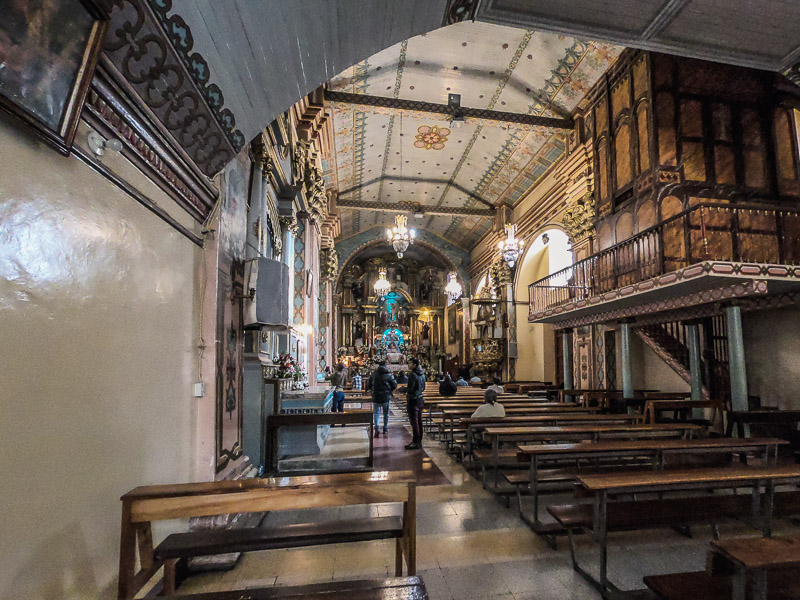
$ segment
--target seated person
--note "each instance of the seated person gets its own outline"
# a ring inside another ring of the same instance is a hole
[[[396,381],[399,384],[408,384],[408,378],[405,372],[406,371],[401,370],[397,372]]]
[[[469,383],[465,380],[463,376],[459,376],[458,380],[456,382],[456,386],[461,387],[468,387]]]
[[[472,418],[482,418],[505,417],[505,411],[503,405],[497,402],[497,394],[493,389],[489,388],[484,392],[484,404],[478,407],[472,415]]]
[[[449,372],[444,374],[444,378],[440,381],[439,386],[439,394],[444,397],[450,397],[456,395],[457,391],[457,387],[456,383],[452,379]]]
[[[476,375],[475,375],[470,378],[468,383],[472,385],[478,385],[482,383],[482,382],[481,378]]]
[[[498,395],[505,393],[499,377],[495,377],[493,381],[493,385],[487,387],[487,390],[494,390]]]

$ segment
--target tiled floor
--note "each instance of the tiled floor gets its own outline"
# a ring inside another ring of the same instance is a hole
[[[566,540],[560,541],[558,550],[552,550],[519,519],[515,507],[505,508],[441,450],[437,442],[425,440],[425,450],[413,461],[401,446],[409,441],[402,425],[396,421],[388,438],[382,438],[382,458],[393,466],[399,464],[414,467],[434,484],[418,488],[417,567],[432,600],[506,599],[512,600],[595,600],[600,596],[572,569]],[[393,575],[394,541],[381,541],[322,547],[252,553],[243,556],[232,570],[222,573],[208,573],[193,576],[180,587],[180,593],[274,585],[302,584],[337,579],[369,578]],[[670,530],[611,534],[609,574],[622,589],[641,588],[643,575],[703,569],[711,532],[705,527],[693,528],[694,540]],[[349,507],[269,514],[263,524],[287,523],[296,520],[350,518],[362,514],[390,515],[399,511],[399,505],[378,505],[370,507]],[[578,537],[578,551],[584,560],[596,556],[596,548],[586,535]],[[723,535],[754,533],[742,526],[728,525],[721,528]],[[428,458],[436,471],[422,468]],[[550,496],[547,501],[559,501],[558,497]]]

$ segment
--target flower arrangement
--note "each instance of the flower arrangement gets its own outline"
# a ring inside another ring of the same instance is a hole
[[[294,357],[289,354],[284,355],[280,355],[274,358],[273,362],[278,365],[277,377],[280,379],[292,379],[295,381],[300,381],[305,379],[305,373],[301,370]]]

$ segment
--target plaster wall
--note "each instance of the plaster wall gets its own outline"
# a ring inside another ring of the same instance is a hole
[[[515,379],[520,381],[531,380],[552,380],[554,375],[554,342],[552,325],[537,323],[528,323],[528,284],[548,275],[549,269],[549,246],[537,251],[532,250],[527,253],[520,264],[515,283],[515,300],[521,304],[516,304],[518,355],[515,366]]]
[[[0,519],[0,598],[115,598],[121,494],[137,485],[193,480],[197,472],[194,451],[201,426],[200,407],[213,401],[213,385],[208,385],[206,399],[192,399],[191,386],[198,369],[195,334],[199,317],[195,301],[195,273],[200,273],[202,250],[75,158],[65,158],[0,120],[0,332],[0,361],[2,376],[0,435],[4,448],[0,455],[2,485]],[[131,167],[126,175],[141,180],[141,190],[165,205],[175,205]],[[213,438],[206,459],[213,461]],[[165,530],[155,529],[157,541]]]
[[[632,333],[631,345],[633,381],[634,389],[650,389],[668,392],[690,392],[690,385],[677,374],[645,343],[634,333]],[[617,353],[617,379],[618,389],[622,389],[622,369],[621,350],[622,344],[618,330],[616,343]]]
[[[797,396],[797,391],[800,386],[800,319],[800,307],[786,308],[742,313],[746,366],[749,394],[760,396],[764,405],[776,406],[782,409],[800,409],[800,400]]]

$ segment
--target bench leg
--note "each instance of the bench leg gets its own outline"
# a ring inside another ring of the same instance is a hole
[[[177,567],[178,559],[169,559],[164,562],[163,590],[162,595],[168,596],[175,593],[177,585]]]
[[[403,567],[403,549],[402,538],[396,538],[395,563],[395,577],[402,577]]]

